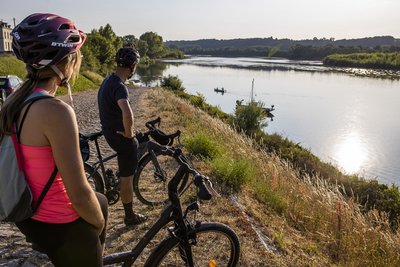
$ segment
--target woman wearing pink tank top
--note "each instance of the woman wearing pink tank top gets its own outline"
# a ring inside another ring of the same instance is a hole
[[[10,135],[13,125],[20,126],[18,130],[23,168],[36,203],[56,165],[58,172],[50,188],[33,217],[18,223],[17,226],[28,239],[43,249],[55,266],[102,266],[102,249],[105,239],[105,228],[107,217],[107,200],[103,195],[94,193],[86,179],[79,150],[78,129],[75,114],[71,107],[54,96],[59,86],[66,86],[71,97],[69,79],[78,73],[81,60],[80,48],[86,39],[86,35],[78,30],[71,20],[52,14],[37,14],[28,16],[12,30],[13,40],[12,47],[16,57],[26,63],[27,79],[22,86],[9,97],[0,111],[0,140],[6,135]],[[53,97],[39,100],[24,107],[23,102],[34,92],[39,91]]]

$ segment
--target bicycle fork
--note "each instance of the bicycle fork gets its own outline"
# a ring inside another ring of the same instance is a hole
[[[155,168],[154,178],[157,179],[158,182],[161,181],[165,182],[167,179],[164,174],[162,169],[157,159],[157,157],[153,150],[149,150],[149,152],[151,155],[151,160]]]
[[[187,208],[183,217],[177,217],[181,219],[175,221],[175,227],[178,233],[172,233],[179,241],[179,248],[180,256],[186,266],[191,267],[195,267],[192,250],[192,246],[197,244],[197,238],[195,228],[199,227],[200,221],[196,221],[195,226],[194,226],[187,220],[187,216],[189,211],[199,211],[199,203],[197,201],[190,203]],[[182,209],[180,209],[176,212],[182,214]]]

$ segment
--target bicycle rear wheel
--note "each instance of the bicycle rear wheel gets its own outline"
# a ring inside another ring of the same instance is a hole
[[[168,192],[167,187],[168,183],[174,176],[180,165],[175,158],[162,154],[162,152],[155,152],[155,159],[149,152],[139,160],[138,168],[133,179],[133,186],[135,194],[139,200],[144,204],[152,206],[163,204],[168,200]],[[186,174],[178,188],[178,192],[182,192],[187,183],[189,175]],[[159,164],[159,168],[155,165]]]
[[[212,223],[204,223],[195,229],[197,242],[191,245],[192,254],[193,256],[194,266],[211,266],[232,267],[238,265],[240,254],[240,243],[238,237],[234,231],[224,224],[210,222]],[[174,237],[169,237],[161,242],[151,254],[145,264],[144,267],[158,267],[187,266],[187,264],[180,245],[178,238]]]
[[[104,182],[100,174],[91,167],[88,163],[84,163],[84,167],[86,178],[87,178],[89,183],[94,191],[104,194]]]

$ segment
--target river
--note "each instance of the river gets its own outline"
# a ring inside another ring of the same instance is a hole
[[[359,175],[369,179],[377,179],[380,183],[400,185],[400,119],[397,117],[400,97],[400,80],[383,79],[357,76],[339,72],[323,66],[321,62],[309,61],[292,61],[284,59],[193,57],[185,60],[172,60],[161,62],[146,70],[138,70],[138,76],[144,82],[155,83],[162,76],[177,75],[188,93],[204,95],[208,103],[219,107],[227,113],[233,113],[237,100],[249,101],[254,78],[253,97],[257,100],[264,102],[266,107],[275,105],[274,120],[269,121],[265,131],[269,133],[278,133],[308,149],[323,160],[333,164],[346,173]],[[213,90],[217,87],[226,89],[226,94],[218,94]]]

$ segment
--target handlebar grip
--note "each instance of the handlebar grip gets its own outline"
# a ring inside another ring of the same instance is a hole
[[[175,138],[177,137],[180,138],[181,132],[180,130],[177,130],[175,133],[168,135],[167,136],[169,140],[167,144],[168,146],[172,146]]]
[[[161,119],[162,118],[158,117],[157,118],[151,121],[146,122],[145,125],[146,127],[150,129],[154,128],[156,124],[159,125],[161,121]]]
[[[210,200],[212,197],[211,193],[209,191],[206,186],[204,182],[204,179],[202,175],[196,175],[194,179],[194,184],[199,188],[199,192],[197,193],[198,197],[202,200]]]

